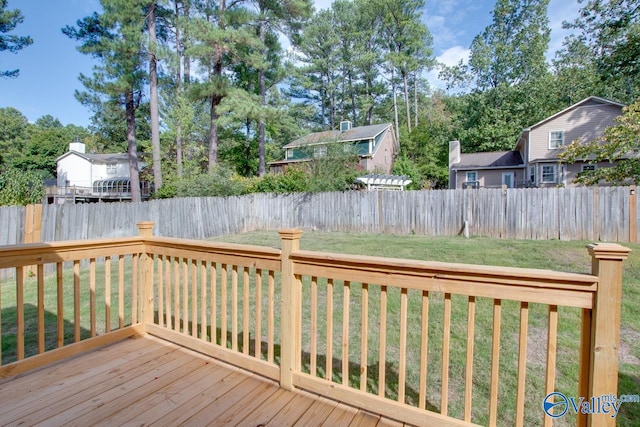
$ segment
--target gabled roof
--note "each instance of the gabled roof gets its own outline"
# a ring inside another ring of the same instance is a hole
[[[459,170],[468,169],[508,168],[525,167],[522,157],[519,151],[500,151],[498,152],[489,152],[467,153],[460,155],[461,161],[452,167]]]
[[[83,153],[76,151],[70,151],[56,158],[56,162],[72,154],[74,154],[80,157],[93,163],[128,163],[128,154],[126,153],[95,154],[89,153]]]
[[[344,142],[365,140],[372,139],[384,131],[391,127],[390,123],[355,127],[347,131],[331,130],[332,131],[317,132],[306,135],[284,146],[284,148],[290,148],[308,145],[332,143],[333,142]]]
[[[545,123],[556,118],[557,117],[588,103],[593,102],[603,104],[608,104],[622,108],[626,105],[617,102],[594,96],[591,96],[582,100],[553,115],[548,117],[537,123],[523,130],[523,132],[529,131],[544,124]]]

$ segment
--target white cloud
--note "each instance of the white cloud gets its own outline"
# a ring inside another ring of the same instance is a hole
[[[452,66],[457,64],[461,59],[465,63],[467,63],[469,58],[470,53],[470,49],[460,46],[455,46],[446,50],[440,55],[436,58],[438,62],[448,66]]]

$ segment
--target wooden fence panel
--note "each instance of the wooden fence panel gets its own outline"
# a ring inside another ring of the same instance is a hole
[[[54,241],[128,236],[137,234],[136,222],[150,220],[156,223],[155,233],[159,236],[201,239],[256,230],[272,230],[295,227],[306,229],[349,232],[415,234],[433,236],[454,236],[463,233],[466,220],[470,235],[496,238],[629,241],[630,221],[640,221],[640,208],[633,212],[628,205],[637,199],[631,197],[629,187],[577,187],[579,188],[447,190],[394,192],[389,191],[274,194],[252,194],[238,197],[204,198],[178,198],[135,203],[112,203],[44,205],[42,215],[42,241]],[[0,207],[0,244],[23,243],[25,229],[25,207]]]

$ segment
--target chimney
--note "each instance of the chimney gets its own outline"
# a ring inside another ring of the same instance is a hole
[[[340,122],[340,131],[343,132],[350,130],[352,127],[352,122],[347,120]]]
[[[460,143],[458,140],[454,140],[449,142],[449,166],[451,169],[451,166],[460,162],[461,160],[460,147]]]
[[[81,153],[85,153],[85,144],[81,142],[80,141],[77,137],[75,141],[70,143],[69,146],[69,152],[73,151]]]

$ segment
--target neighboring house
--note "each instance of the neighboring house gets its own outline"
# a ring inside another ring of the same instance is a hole
[[[336,130],[313,133],[300,138],[284,146],[286,159],[270,163],[270,171],[275,172],[283,172],[288,165],[307,162],[313,159],[326,156],[333,144],[340,144],[344,153],[354,153],[358,155],[360,167],[366,171],[390,174],[394,159],[399,150],[399,145],[391,123],[375,125],[352,127],[350,121],[342,121],[340,125],[340,130]]]
[[[577,140],[587,142],[599,138],[607,127],[615,125],[614,119],[622,114],[623,104],[597,97],[591,96],[549,117],[522,131],[513,151],[461,154],[459,141],[450,142],[449,165],[450,179],[448,188],[468,188],[499,187],[503,185],[510,187],[539,187],[574,186],[573,182],[579,172],[589,169],[610,166],[608,162],[595,165],[584,162],[570,164],[559,161],[558,156],[563,150],[565,146]]]
[[[86,153],[85,144],[80,142],[72,142],[69,146],[69,151],[56,159],[57,165],[57,188],[54,194],[48,194],[49,200],[65,198],[77,201],[120,200],[130,199],[130,177],[128,157],[127,153],[101,154]],[[141,186],[143,197],[149,195],[149,184],[141,181]]]

